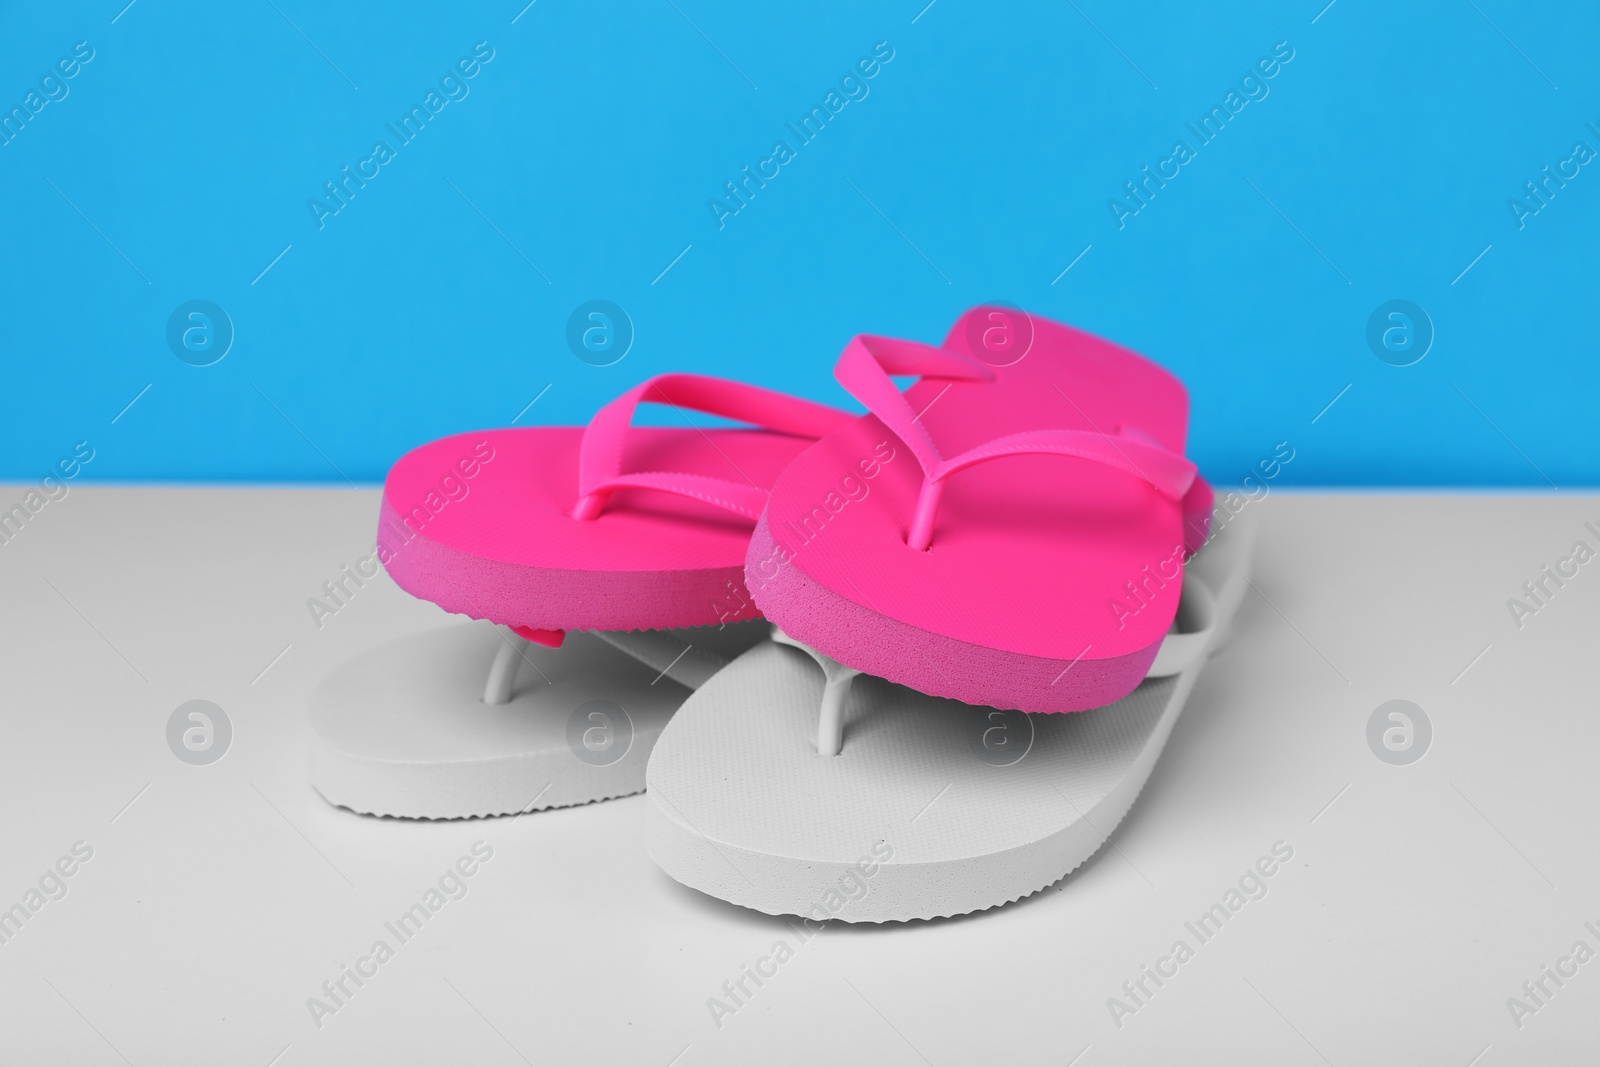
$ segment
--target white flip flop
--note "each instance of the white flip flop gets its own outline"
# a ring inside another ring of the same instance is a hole
[[[1091,857],[1125,816],[1147,780],[1192,687],[1246,590],[1253,530],[1236,521],[1214,536],[1186,568],[1178,617],[1145,681],[1115,704],[1084,712],[1030,714],[979,707],[930,696],[842,667],[816,652],[763,642],[742,655],[689,697],[660,736],[647,769],[647,849],[654,860],[677,882],[763,913],[860,922],[904,921],[962,914],[998,906],[1047,888]]]
[[[543,647],[487,622],[460,623],[391,642],[358,655],[329,674],[310,696],[310,771],[312,784],[327,801],[359,813],[433,819],[499,815],[581,804],[641,792],[649,753],[669,718],[689,695],[737,655],[765,637],[768,627],[759,621],[663,631],[569,632],[560,648]]]

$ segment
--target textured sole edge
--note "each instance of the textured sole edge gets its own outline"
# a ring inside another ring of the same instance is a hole
[[[616,630],[673,629],[742,621],[760,616],[744,583],[742,566],[664,571],[586,571],[533,567],[476,556],[450,547],[408,527],[386,496],[381,507],[377,542],[389,574],[400,588],[449,612],[508,625],[555,630]]]
[[[460,822],[515,817],[536,812],[569,808],[577,808],[643,794],[644,787],[594,797],[587,799],[534,805],[521,810],[487,811],[453,815],[413,814],[396,811],[367,810],[330,798],[319,788],[313,785],[313,790],[324,801],[332,806],[355,815],[367,818],[384,818],[407,822]]]

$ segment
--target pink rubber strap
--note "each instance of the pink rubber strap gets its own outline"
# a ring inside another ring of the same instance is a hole
[[[893,374],[966,381],[993,381],[993,371],[979,360],[950,350],[911,341],[868,335],[856,335],[847,345],[835,366],[835,376],[844,388],[905,442],[926,472],[936,469],[942,460],[934,443],[905,398],[889,376]]]
[[[755,520],[766,502],[767,490],[745,483],[691,474],[661,471],[624,474],[621,470],[624,440],[639,402],[658,403],[734,419],[778,432],[816,440],[851,418],[848,413],[793,396],[730,380],[689,374],[667,374],[654,377],[625,392],[599,410],[586,428],[580,447],[578,470],[579,498],[571,514],[574,519],[595,519],[612,491],[622,488],[654,489],[698,499]]]
[[[915,342],[861,335],[850,340],[835,369],[839,382],[905,442],[919,461],[925,477],[907,541],[912,548],[925,549],[930,542],[933,518],[945,479],[952,473],[1000,457],[1022,454],[1055,454],[1097,462],[1142,479],[1170,500],[1182,501],[1197,476],[1193,463],[1165,448],[1147,434],[1132,428],[1119,428],[1115,436],[1084,430],[1046,430],[1022,432],[997,438],[949,459],[943,459],[929,434],[889,376],[895,374],[967,381],[993,381],[993,371],[976,359],[949,350]]]
[[[928,478],[938,481],[957,471],[1000,456],[1019,454],[1055,454],[1085,459],[1104,464],[1145,480],[1165,496],[1175,501],[1182,500],[1197,472],[1192,462],[1138,435],[1109,436],[1096,431],[1072,430],[1044,430],[1026,432],[1000,437],[943,462]]]

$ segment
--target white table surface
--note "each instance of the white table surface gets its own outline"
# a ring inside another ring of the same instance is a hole
[[[1140,802],[1100,854],[1061,884],[1014,905],[955,920],[860,928],[835,924],[801,947],[790,925],[680,888],[652,865],[639,840],[643,797],[505,819],[427,823],[362,817],[326,805],[306,782],[304,699],[321,674],[363,648],[446,620],[380,577],[317,630],[305,601],[372,547],[377,491],[78,487],[47,506],[0,551],[0,843],[0,907],[9,907],[78,840],[94,854],[0,951],[0,1062],[9,1064],[632,1063],[1133,1064],[1137,1063],[1418,1064],[1571,1063],[1600,1049],[1600,958],[1586,963],[1518,1028],[1506,1002],[1581,939],[1600,952],[1600,873],[1596,838],[1600,753],[1600,560],[1588,564],[1518,630],[1505,601],[1581,539],[1600,550],[1600,500],[1593,496],[1273,494],[1249,507],[1261,523],[1256,575],[1231,643],[1202,677]],[[318,1028],[306,1001],[385,933],[384,928],[478,840],[495,852],[454,900]],[[1106,1003],[1169,947],[1261,855],[1281,839],[1295,857],[1120,1028]],[[180,763],[164,740],[168,715],[195,697],[217,702],[235,726],[230,751],[210,767]],[[1393,697],[1416,702],[1434,724],[1430,751],[1409,767],[1381,763],[1365,741],[1368,716]],[[781,938],[798,952],[719,1030],[706,1001]]]

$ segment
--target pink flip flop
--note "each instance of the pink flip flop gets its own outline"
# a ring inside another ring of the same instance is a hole
[[[1183,454],[1187,419],[1187,392],[1171,373],[1132,352],[1072,328],[1003,308],[979,307],[962,316],[940,347],[873,336],[854,337],[836,365],[836,378],[870,410],[807,448],[779,476],[749,544],[745,576],[758,608],[787,634],[848,666],[936,696],[1030,712],[1080,711],[1118,701],[1144,678],[1178,612],[1184,562],[1205,538],[1213,495]],[[991,320],[1018,326],[1031,344],[999,361],[978,339]],[[902,395],[890,375],[922,377]]]
[[[387,478],[381,512],[378,557],[400,587],[449,611],[500,624],[463,621],[368,648],[329,673],[310,697],[311,783],[329,802],[361,812],[423,819],[492,816],[586,803],[640,792],[653,742],[687,695],[765,634],[763,623],[732,625],[757,614],[741,579],[746,543],[778,471],[813,440],[851,420],[846,413],[766,390],[712,378],[672,374],[644,382],[602,409],[586,428],[493,429],[436,440],[401,457]],[[629,428],[640,401],[665,403],[761,425],[763,430]],[[359,586],[372,572],[342,578]]]
[[[742,565],[751,529],[779,472],[813,441],[851,421],[849,414],[809,401],[728,380],[671,373],[650,379],[603,407],[587,426],[501,429],[446,437],[414,449],[395,464],[385,484],[378,543],[381,561],[399,586],[450,611],[507,625],[530,640],[557,646],[564,631],[663,629],[736,622],[758,614],[744,587]],[[750,423],[763,429],[630,428],[633,412],[640,402],[660,403]]]

